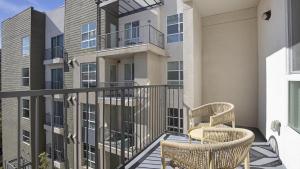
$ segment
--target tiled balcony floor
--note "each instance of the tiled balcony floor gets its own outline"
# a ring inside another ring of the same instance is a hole
[[[286,169],[282,164],[280,159],[278,157],[272,150],[270,146],[269,146],[267,142],[264,142],[261,136],[255,132],[257,136],[255,141],[252,146],[250,154],[250,158],[251,164],[250,168],[253,169]],[[159,140],[158,140],[144,152],[139,156],[125,168],[134,169],[161,169],[160,148],[159,144]],[[187,142],[189,138],[183,135],[165,135],[160,138],[160,139],[164,139],[173,141],[178,142]],[[171,169],[173,167],[168,166],[167,169]],[[240,167],[237,169],[241,169],[244,167]]]

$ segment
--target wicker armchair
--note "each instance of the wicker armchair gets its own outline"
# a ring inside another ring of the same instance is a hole
[[[171,141],[161,141],[161,149],[162,165],[163,169],[167,168],[166,167],[166,158],[170,159],[175,166],[180,168],[191,169],[233,169],[237,167],[244,161],[245,169],[249,169],[249,153],[251,145],[254,140],[254,134],[250,131],[245,129],[223,128],[204,128],[203,131],[204,137],[210,140],[214,140],[215,143],[205,142],[209,144],[200,144],[178,143]]]
[[[217,102],[213,103],[207,104],[191,110],[189,115],[190,125],[190,129],[205,127],[209,127],[218,126],[224,127],[226,123],[230,123],[231,122],[233,128],[235,128],[235,122],[234,105],[230,103],[222,102]]]

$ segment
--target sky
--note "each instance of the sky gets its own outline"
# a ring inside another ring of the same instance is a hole
[[[1,28],[1,23],[8,18],[13,16],[27,8],[31,6],[35,7],[33,8],[40,11],[48,11],[56,8],[64,4],[64,0],[0,0],[0,26]],[[0,49],[1,47],[1,33],[0,35]]]

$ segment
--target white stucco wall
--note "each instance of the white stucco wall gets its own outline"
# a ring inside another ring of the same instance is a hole
[[[266,139],[273,135],[277,140],[279,148],[280,157],[287,169],[298,169],[300,165],[300,143],[300,135],[289,127],[288,126],[288,80],[291,79],[300,81],[299,75],[288,75],[287,58],[287,34],[286,1],[268,0],[261,0],[258,9],[258,18],[261,18],[263,12],[272,9],[272,17],[268,22],[261,19],[258,20],[259,44],[259,48],[258,52],[259,56],[259,70],[260,78],[259,89],[260,93],[259,120],[259,128],[266,133]],[[279,136],[270,129],[271,123],[274,120],[279,120],[281,123],[281,131]]]
[[[46,22],[45,39],[45,47],[46,49],[51,48],[51,38],[62,34],[64,33],[64,17],[65,7],[63,6],[60,7],[54,10],[47,12],[46,13]]]
[[[203,51],[202,62],[202,98],[203,104],[213,102],[223,101],[233,103],[235,106],[236,124],[242,126],[256,127],[257,125],[258,104],[257,100],[258,96],[258,67],[257,44],[257,12],[255,8],[246,9],[202,18],[203,34],[202,44]]]

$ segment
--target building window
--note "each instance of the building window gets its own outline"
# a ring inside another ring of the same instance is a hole
[[[64,118],[63,120],[63,115],[64,107],[63,102],[59,101],[53,101],[53,105],[54,121],[54,125],[59,127],[63,127],[64,121],[63,123]]]
[[[30,79],[29,68],[23,68],[22,71],[22,85],[25,86],[29,86],[29,85],[30,81],[29,83]]]
[[[22,39],[22,56],[29,56],[30,54],[30,38],[31,37],[27,36],[23,38]]]
[[[294,82],[289,82],[289,110],[288,125],[295,130],[300,133],[300,81],[292,81]]]
[[[182,133],[183,131],[183,109],[179,109],[179,115],[178,113],[178,109],[176,108],[168,108],[168,116],[167,114],[168,125],[167,127],[168,131],[177,132],[178,132],[178,131]]]
[[[22,114],[24,118],[30,118],[30,114],[29,101],[28,99],[22,99]]]
[[[125,64],[124,67],[124,79],[125,81],[129,81],[134,80],[134,64]]]
[[[139,21],[135,21],[135,22],[126,23],[124,27],[125,29],[125,45],[131,45],[139,43],[139,35],[140,37],[139,28]]]
[[[95,130],[95,105],[89,104],[88,106],[85,104],[82,105],[83,121],[83,127],[88,127],[90,129]]]
[[[94,168],[95,168],[95,151],[96,151],[94,146],[84,143],[83,147],[84,149],[83,155],[85,160],[88,164],[89,167]]]
[[[172,15],[167,17],[167,42],[170,43],[179,42],[183,41],[183,14],[181,13],[182,14],[178,14]]]
[[[49,85],[51,86],[48,86],[52,89],[63,89],[63,69],[59,68],[60,69],[51,69],[51,81]]]
[[[22,139],[24,143],[29,144],[30,144],[30,132],[26,130],[23,130],[22,135]]]
[[[81,65],[81,87],[88,88],[92,87],[96,87],[96,63],[84,63],[82,64]]]
[[[64,54],[63,49],[64,39],[64,35],[61,35],[53,37],[51,39],[51,51],[52,59],[57,58],[63,58],[63,52]]]
[[[85,49],[88,48],[92,48],[96,47],[96,23],[92,22],[93,23],[89,23],[82,25],[81,30],[81,48]]]
[[[182,85],[183,83],[183,62],[181,61],[177,61],[173,62],[168,62],[168,84],[173,85]]]

